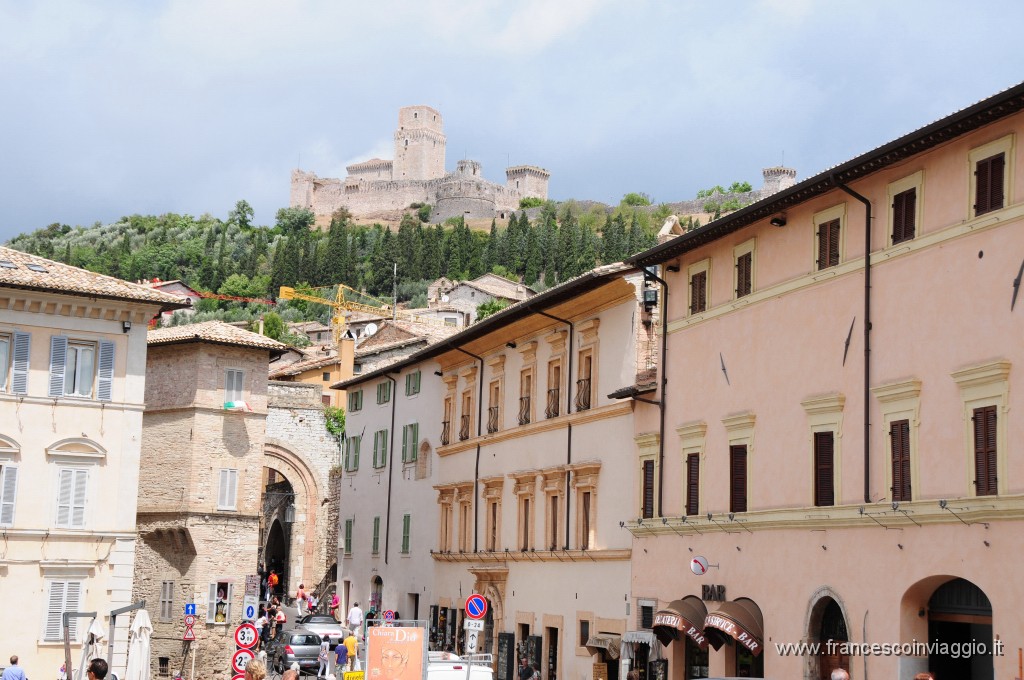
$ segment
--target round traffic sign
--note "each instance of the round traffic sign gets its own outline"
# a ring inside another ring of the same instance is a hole
[[[382,615],[384,620],[387,622],[393,622],[395,615],[395,611],[390,609],[384,611]]]
[[[709,564],[706,558],[698,555],[692,558],[690,565],[691,570],[694,574],[699,576],[705,574],[709,568]]]
[[[465,612],[467,617],[471,619],[481,619],[487,614],[487,602],[485,598],[477,593],[467,598],[465,605]]]
[[[251,649],[239,649],[233,654],[232,661],[232,669],[239,674],[244,673],[245,668],[249,661],[253,660],[255,656]]]
[[[242,674],[237,674],[232,677],[232,680],[245,680],[245,676],[244,673],[240,673]]]
[[[254,625],[247,623],[243,623],[236,628],[234,637],[237,647],[248,649],[254,647],[259,638],[258,632]]]
[[[185,615],[184,620],[184,624],[187,626],[194,626],[196,623],[196,615]]]
[[[246,606],[244,610],[244,618],[251,620],[255,618],[256,610],[255,606],[251,605]]]

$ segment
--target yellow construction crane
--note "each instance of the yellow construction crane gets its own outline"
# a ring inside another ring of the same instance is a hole
[[[332,307],[334,311],[331,320],[335,344],[339,344],[346,325],[345,312],[357,311],[417,323],[424,323],[438,325],[446,325],[442,319],[422,316],[395,310],[391,304],[342,284],[331,286],[304,289],[300,292],[291,287],[281,286],[278,298],[288,300],[302,300]],[[370,302],[362,302],[357,300],[365,300]]]

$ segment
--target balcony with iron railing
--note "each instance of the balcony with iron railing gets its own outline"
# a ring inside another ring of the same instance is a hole
[[[498,424],[499,418],[499,406],[493,406],[488,408],[487,432],[492,433],[497,432],[499,428]]]
[[[548,389],[547,394],[547,403],[545,413],[547,419],[558,417],[560,413],[560,388],[554,388]]]
[[[442,428],[440,442],[441,440],[441,445],[447,445],[450,443],[451,429],[451,420],[446,420],[442,422]]]
[[[589,377],[577,380],[577,392],[575,402],[576,411],[588,410],[591,406],[591,380]]]
[[[518,421],[519,425],[525,425],[531,422],[531,396],[524,396],[519,399],[519,406]]]
[[[467,414],[460,417],[460,422],[459,439],[463,441],[470,438],[470,422],[471,416]]]

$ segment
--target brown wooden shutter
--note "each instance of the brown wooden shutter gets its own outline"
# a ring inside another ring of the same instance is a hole
[[[699,454],[689,454],[687,457],[687,490],[686,515],[697,515],[699,511]]]
[[[751,293],[752,287],[752,253],[748,252],[737,258],[737,285],[736,294],[737,298],[745,296]]]
[[[890,423],[892,479],[891,497],[893,501],[907,502],[911,501],[910,447],[909,420],[901,420]]]
[[[691,278],[691,314],[696,314],[706,310],[706,282],[707,272],[703,271],[695,274]]]
[[[747,512],[747,445],[731,445],[730,450],[730,512]]]
[[[1003,207],[1004,201],[1004,177],[1005,155],[1001,153],[994,156],[976,162],[975,176],[976,180],[975,193],[976,198],[975,209],[975,214],[980,215]]]
[[[916,187],[894,195],[893,208],[893,224],[892,243],[894,244],[914,238],[916,230]]]
[[[641,513],[643,518],[652,518],[654,515],[654,460],[645,460],[643,463],[643,477],[642,506]]]
[[[814,432],[815,506],[834,506],[834,434],[830,432]]]
[[[824,269],[832,266],[836,266],[839,262],[839,248],[840,220],[836,219],[819,225],[818,234],[818,269]]]
[[[997,420],[996,405],[974,409],[973,418],[975,441],[975,482],[977,495],[997,495],[996,424]]]

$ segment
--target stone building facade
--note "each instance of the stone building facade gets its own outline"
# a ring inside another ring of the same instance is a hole
[[[268,404],[266,379],[270,354],[284,349],[278,342],[216,321],[150,331],[137,519],[139,538],[136,548],[134,600],[145,599],[154,627],[152,638],[153,671],[159,675],[191,666],[193,654],[199,678],[229,678],[234,628],[241,620],[246,575],[257,573],[260,509]],[[197,603],[196,642],[182,644],[184,604]]]
[[[332,493],[330,481],[331,470],[340,464],[340,443],[327,429],[321,401],[321,386],[313,383],[270,381],[267,385],[268,402],[265,447],[263,462],[266,486],[261,512],[263,519],[260,542],[260,560],[270,568],[275,568],[282,577],[281,585],[285,593],[294,594],[300,582],[309,590],[316,588],[321,597],[332,592],[338,523],[330,521],[335,508],[328,507]],[[294,521],[290,525],[285,521],[284,510],[290,500],[295,505]]]
[[[433,205],[432,221],[439,222],[451,217],[481,218],[504,217],[517,208],[521,199],[529,197],[547,199],[550,173],[539,166],[523,165],[507,168],[505,185],[484,180],[480,162],[460,159],[455,172],[445,173],[446,140],[441,114],[429,106],[412,106],[399,109],[399,124],[394,134],[395,160],[373,159],[348,166],[345,179],[319,177],[314,173],[295,169],[291,175],[290,206],[307,208],[313,211],[320,222],[326,222],[338,208],[346,207],[356,218],[397,219],[413,202]]]

